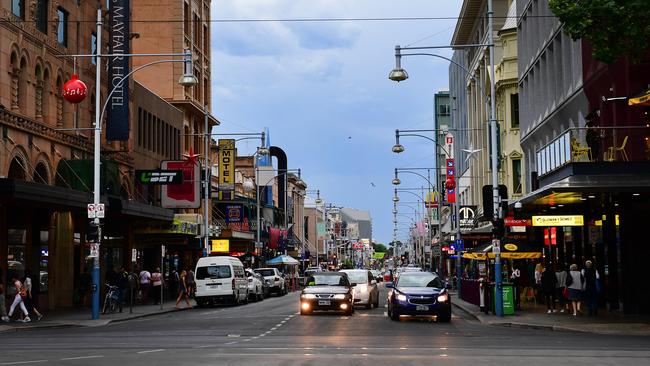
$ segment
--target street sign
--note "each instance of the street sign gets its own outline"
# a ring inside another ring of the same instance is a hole
[[[464,243],[463,239],[457,239],[456,242],[456,249],[459,251],[464,251]]]
[[[100,203],[100,204],[95,205],[96,218],[105,218],[105,204]]]
[[[88,204],[87,207],[88,218],[91,219],[96,218],[96,209],[94,204]]]
[[[165,170],[159,169],[157,170],[136,170],[136,178],[140,184],[147,185],[154,185],[177,184],[183,184],[183,170]]]
[[[134,263],[137,261],[137,249],[133,248],[132,251],[131,262]]]
[[[433,253],[434,257],[440,257],[442,254],[441,246],[438,244],[437,244],[433,246]]]
[[[165,245],[161,245],[161,254],[164,258],[165,254]]]
[[[500,254],[500,240],[498,239],[493,239],[492,242],[492,252],[495,254]]]

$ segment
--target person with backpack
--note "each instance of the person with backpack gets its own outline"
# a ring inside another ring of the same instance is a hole
[[[24,315],[23,322],[30,322],[29,314],[24,304],[23,297],[26,297],[27,295],[26,289],[22,283],[15,274],[12,277],[12,282],[16,291],[14,299],[7,317],[11,318],[12,317],[16,307],[19,306]]]
[[[568,296],[568,300],[572,302],[573,316],[577,316],[578,313],[582,313],[581,310],[581,301],[583,300],[584,282],[584,277],[580,271],[579,272],[578,267],[575,263],[570,266],[570,270],[567,275],[566,282],[566,286],[569,292]]]

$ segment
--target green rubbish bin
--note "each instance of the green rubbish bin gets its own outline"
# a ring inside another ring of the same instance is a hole
[[[514,289],[513,284],[509,283],[502,283],[502,288],[503,310],[503,315],[512,315],[515,313],[514,296]],[[495,300],[496,296],[496,286],[494,286],[494,290],[493,294]],[[496,309],[495,303],[493,299],[493,309]]]

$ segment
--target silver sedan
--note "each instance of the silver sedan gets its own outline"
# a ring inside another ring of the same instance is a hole
[[[374,306],[376,308],[379,304],[379,293],[376,280],[373,275],[369,270],[356,269],[352,270],[345,270],[339,271],[347,274],[350,282],[357,285],[354,288],[354,305],[364,305],[368,309]]]

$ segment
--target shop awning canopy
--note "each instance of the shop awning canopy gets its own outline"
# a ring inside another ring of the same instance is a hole
[[[628,105],[633,106],[650,106],[650,88],[635,96],[628,99]]]
[[[509,238],[504,238],[501,243],[501,258],[506,259],[534,259],[543,257],[540,249],[534,248],[527,243]],[[493,252],[493,244],[489,243],[476,248],[470,252],[463,253],[463,258],[470,259],[483,260],[495,258],[497,256]]]
[[[266,262],[267,265],[298,265],[299,261],[287,255],[281,255],[279,256],[274,258]]]

